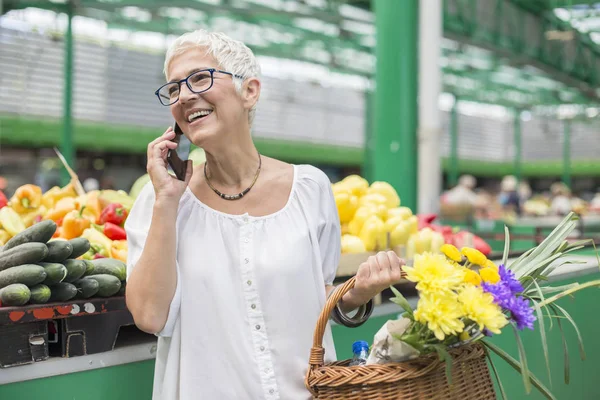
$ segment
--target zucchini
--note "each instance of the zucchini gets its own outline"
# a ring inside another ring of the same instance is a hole
[[[94,264],[89,260],[82,260],[85,262],[86,266],[86,270],[84,276],[87,276],[92,274],[94,270]]]
[[[36,263],[44,259],[48,254],[48,249],[45,243],[25,243],[12,248],[8,250],[3,250],[0,254],[0,271],[16,266],[25,264]]]
[[[69,257],[74,259],[79,257],[84,254],[89,250],[91,246],[89,240],[85,238],[79,237],[80,238],[76,238],[69,240],[69,242],[72,246],[73,249],[71,254]]]
[[[35,264],[25,264],[18,266],[12,267],[0,272],[0,288],[2,288],[15,283],[19,283],[31,286],[41,283],[46,279],[47,275],[43,267]]]
[[[12,284],[1,289],[0,290],[0,306],[21,306],[26,304],[30,300],[31,294],[30,289],[26,285],[17,283],[18,284]]]
[[[72,253],[73,248],[70,242],[65,240],[52,240],[45,245],[48,247],[48,254],[43,261],[50,262],[61,262],[69,258]]]
[[[65,282],[61,282],[51,287],[50,288],[51,292],[50,301],[53,302],[64,302],[72,299],[76,296],[77,292],[77,288],[73,284]]]
[[[77,296],[75,297],[79,298],[86,299],[91,297],[97,294],[99,289],[99,285],[98,281],[91,279],[80,279],[73,282],[78,291]]]
[[[99,289],[97,295],[100,297],[109,297],[115,295],[119,290],[121,286],[121,281],[116,277],[112,275],[106,274],[98,274],[89,276],[82,278],[85,280],[93,280],[97,281],[99,285]]]
[[[66,267],[62,264],[58,263],[53,263],[41,262],[37,264],[42,266],[46,272],[47,275],[45,281],[44,279],[43,284],[51,286],[63,281],[66,277],[68,272]]]
[[[66,282],[72,282],[82,277],[86,271],[86,263],[82,260],[68,259],[63,262],[67,270],[67,275],[63,281]]]
[[[31,226],[13,237],[4,245],[4,250],[8,250],[22,244],[33,242],[44,243],[44,244],[50,240],[56,231],[57,227],[56,223],[52,220],[45,220]]]
[[[121,281],[126,280],[126,276],[127,272],[126,264],[119,260],[110,258],[99,258],[91,261],[94,265],[94,271],[89,275],[91,276],[101,274],[105,274],[112,275],[116,277]]]
[[[51,294],[50,288],[46,285],[42,284],[40,284],[30,287],[31,296],[29,302],[32,304],[43,304],[48,302],[50,298]]]

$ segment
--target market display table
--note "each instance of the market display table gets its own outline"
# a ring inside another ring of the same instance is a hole
[[[38,400],[41,396],[61,399],[86,400],[149,400],[151,396],[152,381],[156,348],[156,337],[142,333],[130,325],[121,328],[113,350],[76,357],[56,357],[26,365],[0,369],[0,399]],[[600,373],[600,343],[596,339],[600,334],[600,320],[595,317],[598,289],[590,288],[576,294],[574,298],[560,299],[559,304],[567,310],[577,322],[584,341],[587,361],[580,361],[577,355],[576,335],[572,327],[564,325],[566,338],[571,350],[571,384],[566,386],[563,381],[562,337],[556,326],[548,333],[553,384],[553,390],[557,398],[600,399],[600,387],[595,383]],[[372,340],[374,333],[388,320],[397,318],[402,310],[396,305],[385,301],[376,307],[370,320],[359,328],[350,329],[331,323],[338,359],[350,358],[352,342],[356,340]],[[566,265],[558,268],[549,276],[550,284],[559,285],[571,283],[575,279],[582,282],[600,278],[600,267],[593,250],[583,250],[569,258],[581,262],[576,265]],[[530,396],[525,395],[521,377],[499,359],[495,362],[509,399],[543,399],[534,390]],[[529,365],[532,371],[548,385],[546,369],[541,349],[539,331],[523,332],[522,337],[529,356]],[[518,357],[514,335],[498,335],[492,341],[514,356]],[[419,299],[409,296],[408,300],[414,308]],[[103,299],[110,302],[114,299]],[[546,322],[547,331],[550,325]]]

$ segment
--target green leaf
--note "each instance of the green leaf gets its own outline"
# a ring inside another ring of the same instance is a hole
[[[452,368],[453,362],[452,358],[446,349],[444,345],[437,344],[439,345],[433,345],[441,360],[445,361],[445,372],[447,380],[449,385],[452,385]]]
[[[577,283],[572,283],[572,284],[557,286],[545,286],[541,287],[541,292],[545,294],[550,294],[558,292],[560,292],[571,289],[580,285]],[[531,289],[534,290],[536,289]]]
[[[545,361],[548,376],[550,387],[552,387],[552,380],[550,366],[549,354],[546,333],[544,320],[543,315],[541,309],[535,300],[532,300],[537,316],[539,323],[541,340]],[[552,325],[552,321],[550,318],[550,322]],[[535,285],[537,286],[539,290],[539,286]]]
[[[514,369],[518,372],[522,374],[522,367],[520,363],[506,352],[504,350],[487,340],[482,340],[482,342],[485,346],[496,354],[510,365]],[[530,374],[531,381],[534,387],[536,387],[540,392],[543,395],[549,400],[557,400],[554,396],[543,384],[539,379],[532,374]]]
[[[585,352],[582,337],[577,325],[574,320],[566,310],[560,306],[554,303],[554,307],[558,308],[566,318],[572,325],[577,334],[579,347],[580,355],[582,361],[586,359]]]
[[[510,249],[510,235],[508,227],[505,225],[504,229],[505,231],[505,243],[502,260],[502,264],[506,267],[507,262],[508,258],[508,254]]]
[[[500,377],[495,366],[493,361],[487,349],[487,347],[485,350],[489,363],[499,387],[502,398],[502,400],[508,400],[505,391],[501,382]]]
[[[410,320],[414,320],[414,316],[413,311],[409,303],[406,299],[395,287],[391,286],[390,287],[390,288],[394,294],[395,296],[396,297],[390,299],[390,300],[404,309],[409,316]]]
[[[591,281],[581,284],[579,284],[572,288],[561,292],[556,295],[545,300],[540,303],[540,306],[548,305],[553,303],[561,298],[572,295],[580,290],[590,287],[596,286],[600,286],[600,280]]]
[[[519,352],[519,356],[522,368],[522,375],[526,393],[529,394],[531,391],[531,384],[530,373],[528,367],[527,359],[523,344],[520,337],[517,329],[513,323],[511,323],[516,339]]]
[[[564,380],[565,384],[569,384],[570,380],[570,361],[569,357],[568,346],[562,325],[561,320],[557,318],[557,323],[560,331],[562,340],[564,356]],[[555,305],[551,306],[554,310]]]

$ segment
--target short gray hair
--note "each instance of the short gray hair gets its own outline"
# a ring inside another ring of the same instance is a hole
[[[183,53],[190,49],[199,47],[206,48],[207,54],[210,54],[217,62],[220,68],[235,75],[237,75],[247,78],[253,77],[260,78],[261,71],[260,66],[252,50],[240,41],[231,38],[223,33],[217,32],[211,32],[201,29],[180,35],[167,49],[164,66],[164,73],[167,77],[167,72],[171,62],[174,57]],[[243,79],[233,77],[233,82],[237,92],[241,95]],[[256,105],[249,111],[249,122],[252,126],[256,111]]]

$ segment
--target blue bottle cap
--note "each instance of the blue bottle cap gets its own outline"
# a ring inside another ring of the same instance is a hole
[[[353,351],[353,353],[360,353],[363,349],[367,351],[369,350],[369,346],[367,342],[365,341],[358,341],[354,342],[352,347]]]

